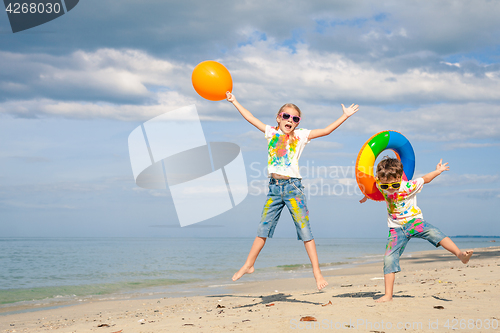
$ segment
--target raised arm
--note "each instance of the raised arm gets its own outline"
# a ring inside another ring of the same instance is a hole
[[[238,102],[233,94],[229,92],[226,92],[227,101],[231,102],[237,109],[244,118],[250,123],[256,127],[256,128],[265,133],[266,125],[254,116],[251,112],[246,109]]]
[[[436,170],[431,172],[427,174],[422,177],[424,180],[424,184],[429,183],[435,178],[443,172],[449,170],[449,168],[448,163],[446,163],[442,164],[442,158],[438,164],[437,163]]]
[[[310,139],[314,139],[320,137],[328,135],[334,131],[337,128],[346,120],[351,116],[358,111],[359,107],[358,105],[353,104],[349,107],[347,108],[342,104],[341,103],[343,111],[343,115],[334,122],[332,123],[328,126],[322,129],[317,129],[311,130],[311,131],[308,138]]]

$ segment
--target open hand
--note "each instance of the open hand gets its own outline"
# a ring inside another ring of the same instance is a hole
[[[443,165],[442,160],[441,158],[440,161],[437,165],[436,168],[437,172],[438,170],[441,174],[444,171],[448,171],[449,169],[448,163],[444,163]]]
[[[343,111],[344,114],[348,117],[349,117],[355,113],[359,110],[359,105],[352,104],[351,106],[347,108],[342,104],[341,104]]]

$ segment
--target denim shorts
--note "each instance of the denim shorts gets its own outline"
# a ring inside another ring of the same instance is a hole
[[[292,178],[284,180],[271,178],[269,184],[269,190],[262,213],[261,221],[258,228],[257,237],[272,238],[273,234],[281,213],[285,204],[290,212],[295,224],[298,240],[308,241],[313,239],[309,223],[309,214],[306,202],[306,197],[304,193],[304,189],[299,178]]]
[[[428,241],[437,247],[442,240],[448,236],[442,233],[439,229],[421,219],[414,219],[398,228],[390,228],[389,231],[388,241],[384,258],[384,274],[396,273],[401,271],[399,263],[399,259],[403,252],[407,243],[412,237],[416,237],[424,239]]]

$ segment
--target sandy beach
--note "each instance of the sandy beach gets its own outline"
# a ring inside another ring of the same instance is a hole
[[[449,332],[453,331],[472,332],[500,331],[500,246],[480,249],[476,249],[471,261],[465,265],[443,249],[407,254],[401,260],[402,272],[397,274],[393,301],[379,304],[374,301],[384,293],[382,262],[323,272],[330,285],[321,292],[316,291],[314,278],[294,279],[246,282],[244,277],[228,289],[232,292],[206,296],[125,300],[100,301],[45,310],[5,315],[0,316],[0,332],[100,332],[104,333],[151,332],[271,332],[324,330],[358,332]]]

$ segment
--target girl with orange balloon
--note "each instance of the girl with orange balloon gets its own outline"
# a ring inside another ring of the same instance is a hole
[[[358,110],[358,105],[353,104],[347,108],[342,105],[343,115],[325,128],[310,130],[298,128],[303,113],[295,104],[286,104],[281,107],[276,116],[277,126],[266,125],[254,116],[238,102],[233,94],[227,90],[226,95],[227,100],[233,104],[244,118],[264,134],[268,142],[268,162],[269,190],[263,210],[257,235],[251,248],[246,261],[239,271],[235,273],[232,279],[236,281],[244,275],[254,272],[254,264],[268,237],[272,237],[281,212],[286,205],[291,214],[295,224],[298,239],[303,241],[311,263],[318,290],[322,289],[328,284],[322,275],[319,264],[315,243],[309,223],[309,213],[299,170],[298,160],[305,146],[310,140],[330,134]]]

